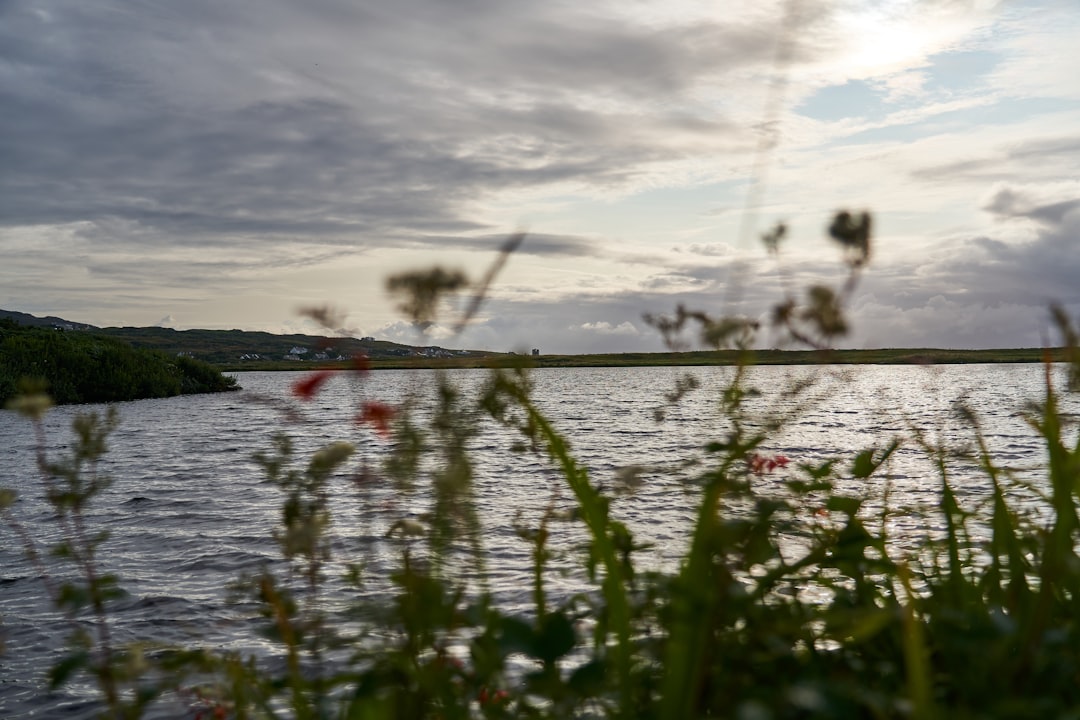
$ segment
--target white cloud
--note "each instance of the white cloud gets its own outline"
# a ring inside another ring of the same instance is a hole
[[[617,325],[613,325],[609,322],[605,321],[589,322],[570,328],[572,330],[578,329],[605,335],[637,335],[641,333],[632,323],[625,321]]]

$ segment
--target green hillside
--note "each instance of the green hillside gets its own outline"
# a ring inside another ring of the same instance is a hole
[[[339,358],[343,360],[361,353],[372,359],[433,358],[480,358],[499,354],[484,351],[448,349],[436,346],[413,346],[370,338],[334,337],[300,334],[282,335],[265,332],[237,330],[177,330],[160,327],[112,327],[102,328],[57,317],[38,317],[20,312],[0,310],[0,317],[12,320],[22,326],[45,327],[64,330],[91,331],[98,335],[121,339],[134,347],[158,350],[172,356],[180,355],[230,367],[260,366],[281,362],[331,362]]]

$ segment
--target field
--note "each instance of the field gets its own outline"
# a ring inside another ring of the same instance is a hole
[[[737,365],[740,361],[740,352],[729,351],[713,351],[523,356],[519,355],[493,355],[485,357],[435,358],[423,357],[371,358],[371,369],[467,368],[483,368],[526,361],[532,367],[707,366]],[[1061,349],[1034,348],[959,350],[949,349],[899,348],[895,349],[814,351],[762,350],[753,353],[752,363],[760,365],[874,364],[952,364],[975,363],[1027,363],[1061,359]],[[346,368],[349,363],[273,362],[223,363],[222,368],[229,371],[252,370],[292,370],[318,368],[323,369]]]

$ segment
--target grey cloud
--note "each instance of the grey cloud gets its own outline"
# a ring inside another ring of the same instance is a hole
[[[476,226],[463,221],[449,206],[467,192],[454,179],[477,169],[451,161],[445,152],[418,144],[386,139],[352,119],[346,106],[324,101],[300,101],[288,106],[263,103],[201,122],[163,115],[158,122],[120,132],[111,127],[88,128],[75,118],[70,128],[36,138],[0,140],[0,155],[8,169],[0,180],[0,214],[8,224],[34,224],[123,217],[170,232],[183,241],[210,234],[365,234],[389,228],[454,230]],[[35,145],[50,145],[67,156],[63,168],[32,152]],[[12,115],[0,121],[0,132],[6,131]]]
[[[1057,211],[1027,210],[1025,215],[1039,218],[1034,239],[1028,242],[1005,241],[991,236],[955,237],[943,243],[941,253],[913,257],[886,265],[871,264],[860,280],[850,308],[853,333],[840,344],[849,347],[982,347],[1035,346],[1056,340],[1048,322],[1047,305],[1056,301],[1076,314],[1080,313],[1080,252],[1080,208],[1063,213]],[[790,290],[797,293],[814,282],[839,286],[845,274],[841,264],[826,259],[790,265],[782,274],[767,260],[723,259],[711,266],[687,266],[674,273],[660,272],[636,290],[605,294],[591,293],[554,299],[535,297],[526,302],[495,301],[487,310],[489,328],[499,328],[497,333],[475,336],[538,345],[553,352],[661,351],[660,336],[641,325],[643,313],[670,315],[678,304],[715,315],[732,314],[767,319],[770,308]],[[642,334],[616,336],[602,331],[628,322],[643,330]],[[693,283],[693,290],[672,290]],[[762,341],[771,342],[767,332]]]
[[[922,181],[952,181],[960,179],[984,181],[1002,180],[1014,174],[1015,166],[1021,164],[1027,168],[1033,163],[1062,163],[1075,165],[1080,158],[1080,136],[1069,135],[1059,137],[1024,141],[1000,148],[998,152],[992,155],[920,168],[910,173],[914,179]]]
[[[501,189],[573,181],[605,186],[630,181],[652,163],[699,153],[702,141],[716,148],[737,131],[714,107],[695,106],[686,89],[736,67],[771,62],[775,27],[704,22],[662,27],[540,4],[476,0],[451,4],[413,0],[392,5],[321,0],[300,6],[278,0],[231,3],[136,4],[104,0],[91,4],[37,6],[16,2],[0,5],[0,167],[0,226],[129,221],[144,228],[131,242],[192,244],[287,242],[304,235],[328,243],[408,243],[411,239],[491,231],[469,204]],[[642,96],[673,109],[632,115],[618,108],[622,98],[639,108]],[[698,139],[680,146],[679,136]]]
[[[694,254],[710,257],[725,257],[733,255],[735,252],[731,246],[724,243],[712,243],[710,244],[692,244],[686,248],[687,251]]]
[[[674,272],[676,273],[663,273],[655,275],[647,279],[642,283],[642,287],[647,290],[662,290],[666,288],[679,287],[684,288],[688,285],[703,287],[706,281],[698,277],[685,273]]]
[[[542,256],[577,257],[599,256],[601,253],[596,241],[582,237],[541,233],[526,233],[524,240],[514,254]],[[445,249],[473,250],[496,253],[506,241],[508,236],[504,234],[487,234],[475,236],[420,236],[414,239],[416,245],[430,245]]]
[[[115,257],[101,262],[89,256],[83,266],[91,277],[112,282],[114,286],[163,285],[167,287],[199,287],[213,282],[222,283],[228,281],[233,291],[240,290],[247,281],[281,268],[297,269],[325,264],[341,258],[354,257],[356,253],[349,249],[335,251],[314,247],[305,250],[298,248],[286,253],[261,253],[258,257],[209,259],[201,261],[184,258],[155,263],[152,273],[148,273],[147,260],[137,257]]]
[[[922,338],[922,344],[949,347],[997,347],[1024,344],[1034,346],[1052,340],[1046,322],[1048,305],[1059,302],[1074,312],[1080,311],[1080,252],[1080,199],[1040,205],[1030,203],[1022,191],[1001,191],[988,204],[1003,216],[1035,220],[1033,238],[1027,241],[1004,241],[993,237],[953,238],[948,243],[948,255],[913,260],[889,269],[872,268],[866,279],[861,308],[856,309],[857,326],[888,329],[877,338],[867,332],[877,345],[890,342],[886,338],[894,332],[897,344],[913,345],[912,338]]]
[[[1022,192],[1009,187],[1003,187],[996,191],[982,208],[1004,218],[1015,218],[1022,217],[1035,220],[1051,228],[1061,225],[1066,221],[1066,217],[1080,207],[1080,198],[1047,203],[1034,202]]]

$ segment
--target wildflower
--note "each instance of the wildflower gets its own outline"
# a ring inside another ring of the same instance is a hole
[[[19,395],[8,401],[6,407],[26,417],[36,421],[41,420],[45,413],[53,404],[49,396],[43,393],[38,394],[24,395]]]
[[[639,465],[629,465],[615,470],[615,480],[617,484],[617,492],[626,493],[633,493],[643,485],[644,481],[641,477],[648,469]]]
[[[478,693],[477,700],[480,705],[499,704],[507,700],[509,696],[505,690],[498,690],[494,692],[490,692],[486,687],[482,687]]]
[[[48,409],[52,407],[53,403],[47,392],[47,383],[41,379],[22,378],[18,384],[18,394],[7,402],[6,408],[15,411],[21,415],[35,421],[40,421]]]
[[[329,444],[317,451],[312,457],[312,467],[322,467],[333,468],[345,461],[356,449],[351,443],[340,441]]]
[[[369,401],[362,404],[361,411],[356,419],[358,423],[371,425],[376,432],[381,436],[385,438],[389,436],[390,432],[390,423],[396,413],[393,407],[381,402]]]
[[[305,378],[296,382],[292,386],[292,394],[301,399],[306,400],[311,400],[334,372],[330,370],[320,370],[309,375]]]
[[[387,532],[387,536],[391,536],[397,532],[404,536],[424,536],[427,532],[426,526],[421,522],[412,518],[402,518],[394,523]]]
[[[749,466],[750,472],[756,475],[760,475],[770,472],[779,468],[781,469],[786,468],[790,461],[786,456],[778,455],[771,457],[757,453],[754,453],[749,456],[747,461]]]

